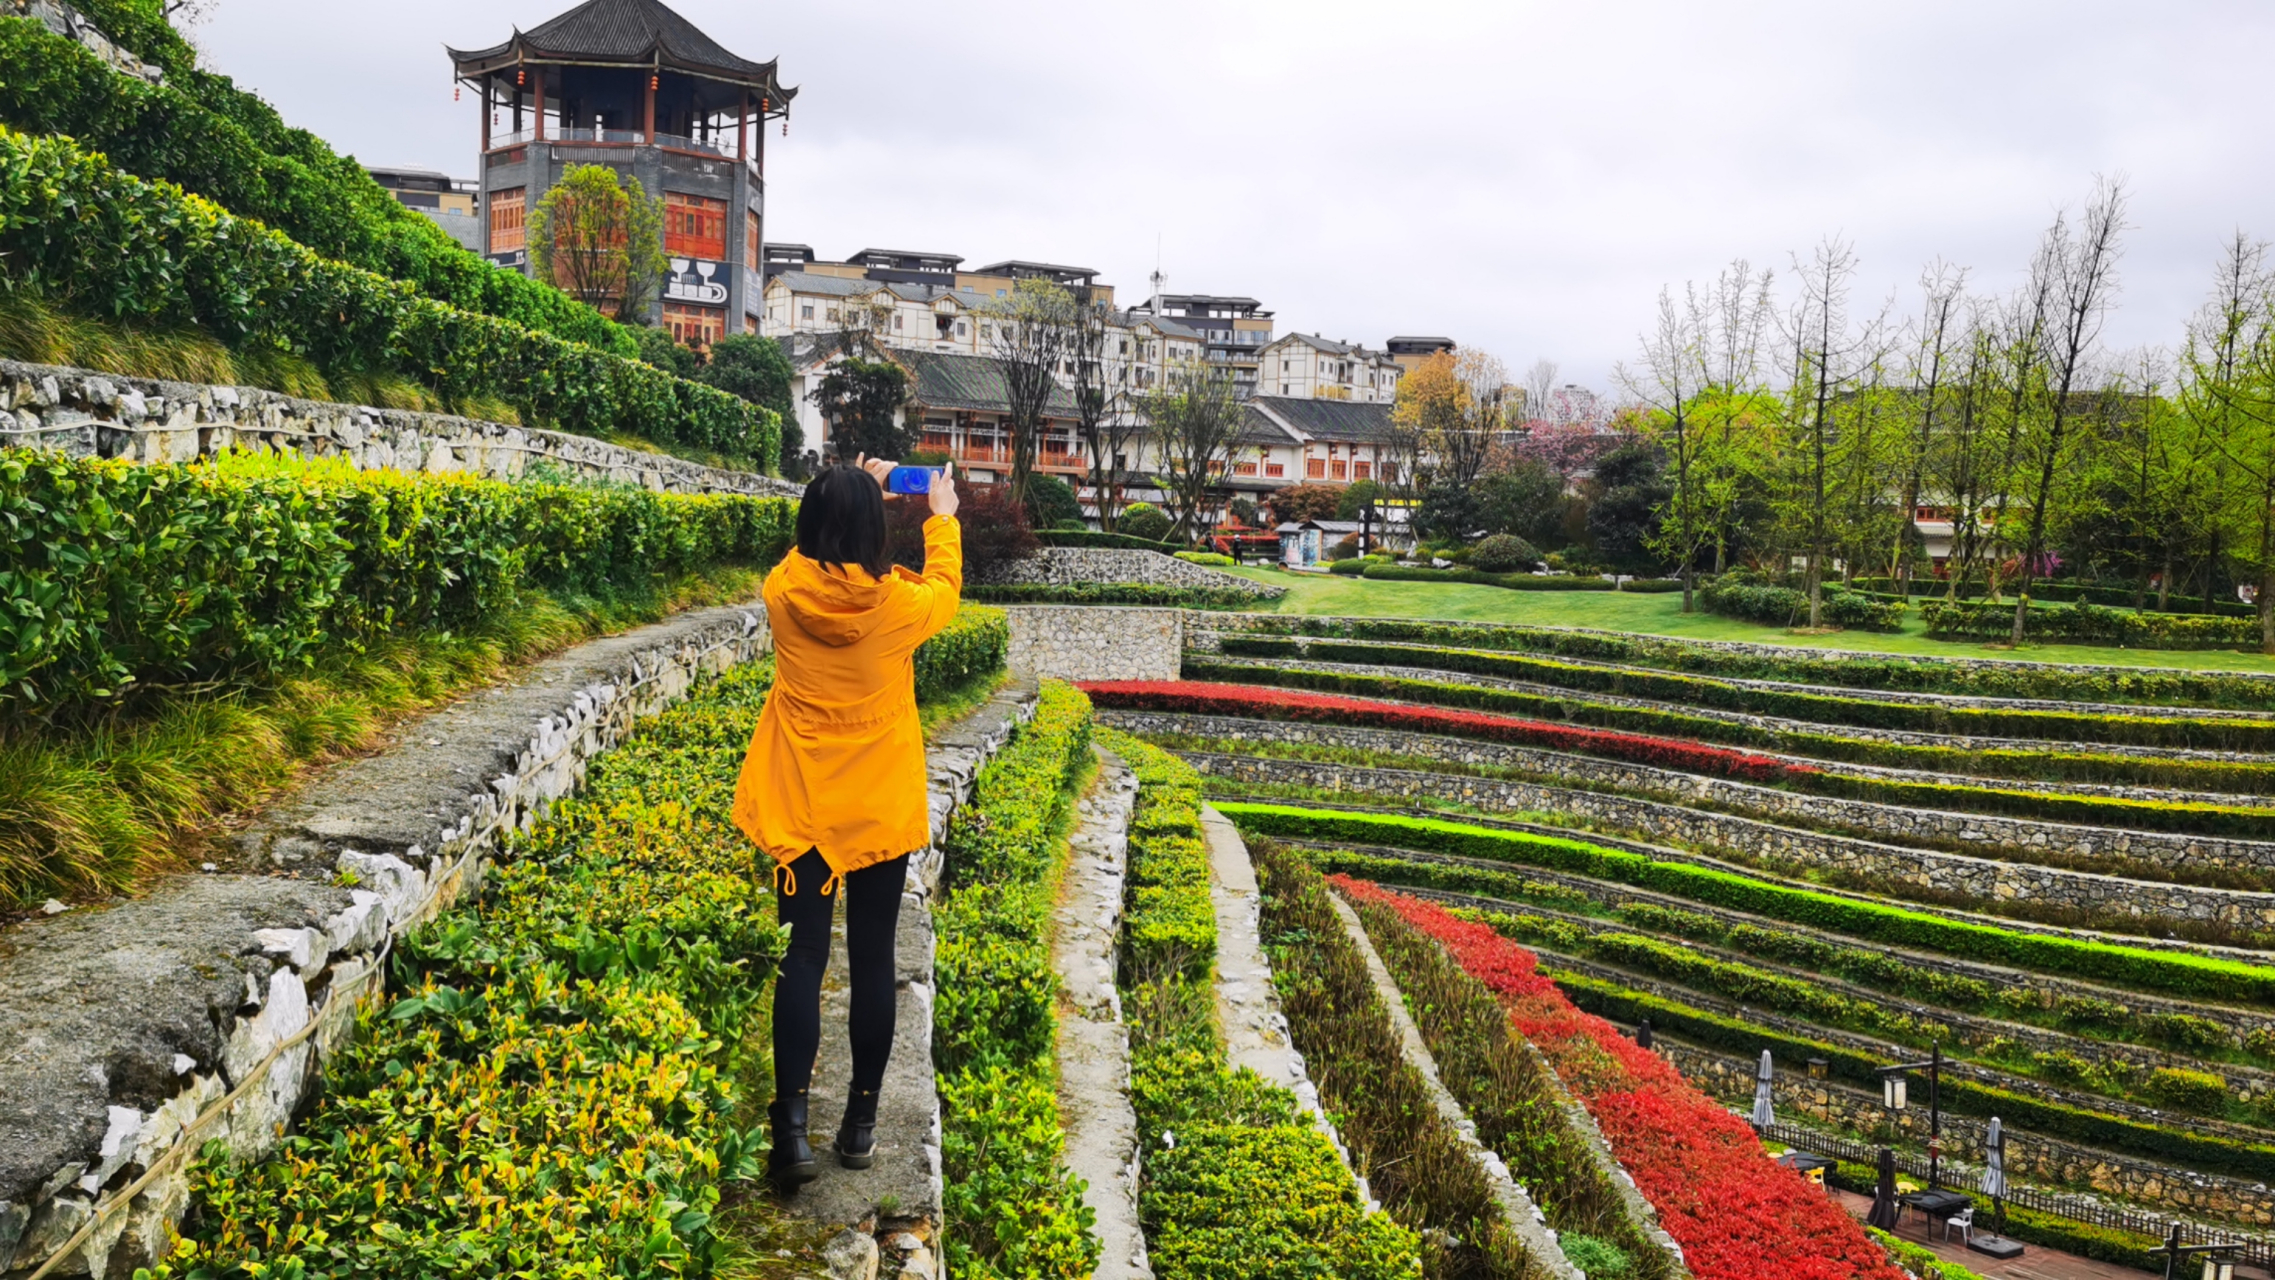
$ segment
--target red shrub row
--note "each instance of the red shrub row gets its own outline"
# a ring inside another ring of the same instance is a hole
[[[1184,681],[1120,681],[1083,683],[1080,687],[1101,707],[1338,723],[1460,736],[1580,753],[1635,763],[1723,776],[1747,781],[1772,783],[1817,770],[1759,755],[1671,739],[1607,731],[1451,709],[1417,706],[1260,686]]]
[[[1540,1048],[1562,1080],[1592,1115],[1621,1164],[1658,1211],[1697,1280],[1905,1280],[1859,1224],[1807,1179],[1772,1162],[1747,1123],[1686,1083],[1666,1060],[1631,1043],[1606,1021],[1575,1009],[1536,967],[1535,955],[1481,924],[1457,919],[1440,907],[1339,875],[1330,879],[1351,897],[1386,903],[1443,946],[1470,973],[1500,995],[1516,1030]]]

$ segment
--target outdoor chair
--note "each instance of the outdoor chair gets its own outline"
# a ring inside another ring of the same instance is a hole
[[[1951,1232],[1955,1227],[1961,1234],[1963,1241],[1971,1243],[1971,1225],[1975,1207],[1971,1206],[1945,1218],[1942,1224],[1944,1239],[1948,1242]]]

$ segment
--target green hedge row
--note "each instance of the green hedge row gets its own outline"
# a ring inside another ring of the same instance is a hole
[[[1941,1106],[1964,1114],[1999,1117],[2018,1130],[2092,1147],[2169,1160],[2203,1171],[2261,1181],[2275,1165],[2275,1147],[2068,1106],[1947,1074],[1940,1084]],[[1832,1076],[1877,1090],[1881,1059],[1836,1045],[1709,1012],[1681,1002],[1582,975],[1551,970],[1549,974],[1577,1006],[1589,1012],[1629,1023],[1648,1017],[1656,1030],[1751,1059],[1765,1047],[1792,1059],[1825,1058]]]
[[[111,697],[134,684],[220,677],[306,667],[323,648],[402,630],[469,630],[513,607],[524,586],[597,594],[650,588],[688,570],[726,562],[762,567],[779,558],[791,541],[795,504],[783,499],[658,494],[638,489],[515,484],[470,477],[355,471],[350,465],[236,455],[188,466],[68,458],[52,451],[0,450],[0,543],[0,702],[38,709]]]
[[[1741,582],[1714,582],[1696,594],[1698,601],[1708,612],[1777,627],[1805,626],[1809,618],[1809,597],[1805,591],[1771,585]],[[1903,603],[1882,603],[1862,594],[1827,586],[1820,588],[1822,619],[1829,624],[1845,628],[1890,633],[1900,631],[1905,610]]]
[[[1141,1219],[1152,1267],[1160,1280],[1305,1280],[1324,1275],[1366,1280],[1413,1280],[1421,1275],[1418,1238],[1385,1214],[1368,1212],[1337,1152],[1299,1109],[1291,1093],[1248,1070],[1229,1070],[1215,1015],[1213,963],[1216,935],[1209,855],[1200,820],[1200,779],[1190,767],[1167,753],[1122,733],[1101,729],[1097,739],[1126,762],[1141,784],[1131,830],[1121,986],[1131,1037],[1131,1093],[1139,1128]]]
[[[942,845],[952,889],[936,914],[934,1058],[941,1098],[946,1260],[954,1274],[1003,1277],[1088,1275],[1100,1256],[1082,1181],[1064,1168],[1054,1052],[1059,984],[1052,958],[1052,915],[1066,823],[1089,760],[1090,706],[1080,691],[1056,682],[1046,684],[1034,718],[979,772],[970,799],[954,815]]]
[[[326,258],[283,235],[170,184],[134,178],[64,138],[34,138],[0,126],[0,285],[66,301],[87,312],[156,325],[195,325],[229,346],[292,351],[326,368],[382,370],[418,382],[452,404],[491,397],[514,406],[524,422],[590,435],[621,433],[706,448],[762,466],[778,453],[780,424],[773,412],[728,393],[664,373],[644,363],[422,296],[412,285]]]
[[[1484,585],[1516,590],[1547,591],[1612,591],[1616,586],[1611,580],[1590,576],[1538,576],[1527,573],[1493,573],[1467,568],[1440,569],[1369,561],[1359,573],[1368,580],[1439,582]]]
[[[1512,689],[1352,672],[1330,672],[1213,662],[1189,656],[1182,666],[1187,679],[1295,687],[1498,712],[1624,731],[1662,734],[1849,763],[2000,778],[2034,778],[2248,794],[2275,794],[2275,766],[2257,761],[2103,754],[2069,750],[1973,749],[1886,742],[1827,734],[1794,732],[1690,715],[1674,709],[1624,706]],[[1297,650],[1278,640],[1238,640],[1231,652],[1293,657]]]
[[[2187,595],[2168,595],[2162,609],[2155,608],[2155,591],[2136,592],[2136,588],[2073,582],[2039,581],[2032,583],[2029,593],[2035,603],[2086,603],[2115,608],[2134,609],[2137,597],[2146,611],[2176,614],[2210,614],[2227,617],[2257,617],[2256,607],[2234,599],[2213,598],[2207,611],[2203,597]],[[1870,594],[1895,596],[1900,584],[1887,577],[1857,577],[1851,583],[1853,589]],[[1943,600],[1948,584],[1939,580],[1915,581],[1909,599],[1921,604]],[[1961,603],[1983,603],[1984,585],[1971,582],[1961,586],[1955,598]],[[2011,611],[2011,595],[2006,606]]]
[[[394,953],[386,998],[363,1002],[353,1037],[327,1065],[324,1093],[270,1158],[240,1165],[217,1143],[191,1179],[196,1202],[178,1251],[147,1273],[157,1280],[231,1276],[709,1275],[729,1253],[718,1214],[722,1189],[763,1175],[765,1098],[742,1090],[752,1035],[763,1041],[766,995],[785,942],[750,843],[727,819],[737,767],[772,680],[771,662],[725,675],[595,762],[583,796],[563,802],[487,871],[482,894],[401,941]]]
[[[949,625],[919,647],[914,657],[916,697],[923,703],[969,684],[984,674],[1001,670],[1008,657],[1008,618],[1001,609],[964,605]]]
[[[2081,667],[1997,660],[1825,654],[1796,650],[1750,650],[1667,638],[1541,627],[1468,625],[1412,619],[1288,616],[1242,620],[1241,629],[1255,633],[1329,637],[1535,653],[1628,664],[1710,676],[1764,679],[1859,689],[1942,693],[1987,697],[2275,710],[2275,679],[2252,674],[2172,669]]]
[[[1455,1125],[1438,1110],[1421,1072],[1408,1061],[1366,960],[1337,913],[1323,877],[1292,850],[1262,842],[1250,848],[1260,893],[1259,927],[1292,1046],[1300,1051],[1323,1108],[1389,1214],[1425,1238],[1425,1274],[1543,1280],[1554,1274],[1547,1259],[1533,1258]]]
[[[1046,546],[1144,550],[1170,554],[1185,550],[1184,544],[1171,541],[1157,541],[1124,534],[1095,531],[1053,530],[1036,530],[1035,537]]]
[[[2107,645],[2119,647],[2161,649],[2259,649],[2262,633],[2256,617],[2247,618],[2136,612],[2081,602],[2068,605],[2033,605],[2026,614],[2024,637],[2029,641]],[[1930,601],[1919,606],[1931,639],[2005,639],[2012,636],[2013,604],[1949,603]]]
[[[1217,806],[1246,830],[1294,838],[1371,843],[1540,867],[1633,886],[1823,930],[1994,963],[2202,999],[2248,1004],[2275,1000],[2275,968],[2178,952],[2162,952],[1970,923],[1889,905],[1805,890],[1703,866],[1659,861],[1574,840],[1395,814],[1373,814],[1225,801]]]
[[[1226,655],[1258,657],[1309,656],[1328,661],[1412,666],[1552,685],[1573,690],[1826,724],[1913,732],[2085,742],[2107,741],[2142,746],[2252,752],[2275,751],[2275,721],[2060,710],[2029,710],[1889,701],[1744,684],[1729,680],[1644,669],[1595,666],[1511,653],[1365,642],[1309,641],[1227,635],[1220,642]]]
[[[1264,598],[1236,588],[1198,588],[1159,584],[1079,583],[1062,585],[1040,584],[970,585],[965,588],[965,597],[995,604],[1039,604],[1118,605],[1188,609],[1233,609],[1254,607]]]
[[[245,218],[257,220],[317,253],[412,285],[428,298],[627,356],[637,354],[628,332],[557,289],[492,264],[461,246],[434,221],[396,201],[353,161],[274,120],[263,132],[292,151],[274,155],[244,124],[214,112],[174,83],[155,85],[115,70],[77,42],[53,33],[35,18],[0,19],[0,122],[30,134],[65,134],[134,175],[178,184]]]
[[[1580,1232],[1620,1249],[1630,1266],[1612,1273],[1667,1280],[1673,1260],[1646,1235],[1643,1225],[1632,1218],[1609,1173],[1617,1164],[1598,1160],[1572,1116],[1579,1109],[1545,1060],[1521,1043],[1499,998],[1436,942],[1384,903],[1352,897],[1351,902],[1434,1060],[1441,1083],[1461,1103],[1482,1141],[1499,1154],[1557,1232]]]

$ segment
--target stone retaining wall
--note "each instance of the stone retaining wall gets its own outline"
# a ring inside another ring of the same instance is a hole
[[[1275,599],[1285,594],[1285,588],[1258,582],[1157,552],[1118,548],[1048,547],[1035,557],[1000,561],[973,579],[975,584],[1065,586],[1096,583],[1156,585],[1238,591],[1259,599]]]
[[[2149,711],[2145,706],[2008,698],[1838,686],[1818,686],[1760,679],[1674,672],[1754,687],[1825,692],[1883,700],[2020,710],[2099,711],[2123,714]],[[1307,626],[1315,638],[1349,639],[1335,629],[1385,620],[1368,618],[1232,613],[1198,610],[1192,614],[1193,631],[1241,632],[1303,638]],[[1523,629],[1599,637],[1610,641],[1655,643],[1786,661],[1828,660],[1850,656],[1834,650],[1633,634],[1596,629],[1528,625]],[[1938,656],[1926,661],[1965,670],[2053,670],[2116,677],[2139,677],[2144,668]],[[1525,650],[1510,652],[1587,666],[1618,667],[1620,662]],[[1428,625],[1485,631],[1502,624],[1430,619]],[[2264,719],[2270,713],[2261,711],[2207,709],[2193,714]],[[2219,675],[2275,686],[2275,675],[2220,671]],[[1859,661],[1894,659],[1897,655],[1855,654]]]
[[[1009,622],[1008,665],[1015,674],[1075,681],[1177,679],[1182,659],[1182,613],[1175,609],[1104,606],[1006,605]],[[1152,555],[1146,551],[1117,554]]]
[[[254,388],[183,383],[0,360],[0,446],[44,446],[76,456],[118,457],[142,463],[187,462],[237,448],[347,459],[358,468],[472,474],[498,479],[518,479],[537,461],[559,468],[570,476],[671,492],[799,497],[803,488],[775,477],[708,467],[662,454],[623,448],[586,437],[447,415],[307,400]]]
[[[1379,754],[1420,756],[1462,765],[1516,770],[1570,782],[1585,789],[1644,794],[1755,814],[1780,822],[1850,831],[2006,861],[2047,860],[2105,873],[2170,874],[2202,880],[2204,872],[2244,872],[2275,879],[2275,843],[2165,832],[2149,832],[1921,808],[1787,790],[1670,769],[1460,737],[1358,726],[1157,712],[1127,726],[1135,732],[1182,732],[1244,741],[1314,743]],[[1948,779],[1955,783],[1981,785],[1981,779]],[[2275,911],[2275,895],[2250,895],[2267,897],[2266,908]],[[1947,781],[1934,775],[1919,775],[1924,782]]]
[[[2255,929],[2275,928],[2275,896],[2147,882],[1893,846],[1793,830],[1754,820],[1621,797],[1520,782],[1326,763],[1196,753],[1186,757],[1205,773],[1240,781],[1456,802],[1490,809],[1569,813],[1670,843],[1720,849],[1767,862],[1819,867],[1918,886],[1971,899],[2042,903],[2129,918],[2206,920]],[[1143,733],[1113,712],[1101,721]]]
[[[157,1175],[122,1210],[110,1214],[54,1275],[116,1275],[156,1262],[190,1197],[185,1157],[217,1137],[242,1161],[269,1152],[351,1028],[354,1003],[384,980],[384,957],[393,940],[477,887],[495,850],[581,784],[589,763],[647,716],[681,700],[700,677],[746,662],[771,648],[764,612],[732,607],[706,610],[579,647],[527,669],[522,677],[401,727],[405,748],[335,768],[240,836],[232,866],[174,878],[137,899],[11,929],[0,962],[0,1019],[14,1041],[0,1050],[0,1272],[15,1276],[39,1264],[147,1172]]]
[[[2275,1195],[2267,1184],[2181,1170],[2168,1165],[2034,1135],[2010,1126],[2004,1130],[2007,1171],[2015,1179],[2044,1185],[2083,1188],[2158,1209],[2252,1227],[2275,1226]],[[1870,1133],[1890,1125],[1908,1142],[1925,1145],[1929,1114],[1922,1104],[1890,1113],[1874,1095],[1778,1068],[1772,1088],[1774,1105],[1843,1130]],[[1659,1036],[1653,1046],[1695,1086],[1721,1099],[1751,1102],[1758,1064]],[[1980,1167],[1987,1121],[1945,1114],[1941,1120],[1944,1156]]]

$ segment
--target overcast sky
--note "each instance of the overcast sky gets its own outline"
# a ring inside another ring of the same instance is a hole
[[[1248,294],[1276,310],[1278,327],[1379,345],[1390,334],[1444,334],[1523,366],[1545,355],[1574,380],[1608,389],[1613,363],[1633,356],[1660,285],[1710,277],[1733,256],[1781,268],[1829,232],[1856,242],[1868,300],[1895,292],[1908,312],[1921,266],[1938,255],[1969,268],[1983,289],[2010,287],[2053,213],[2082,203],[2097,174],[2123,175],[2133,194],[2112,347],[2171,342],[2207,287],[2219,243],[2238,227],[2275,237],[2264,53],[2275,44],[2275,6],[2263,3],[1601,3],[1186,3],[678,0],[678,9],[739,55],[780,59],[784,83],[800,86],[787,138],[769,137],[767,234],[838,258],[868,246],[958,252],[972,265],[1013,257],[1096,266],[1125,302],[1144,297],[1157,254],[1172,291]],[[474,173],[476,104],[453,101],[444,43],[481,47],[553,16],[567,0],[225,0],[199,37],[211,63],[358,159]]]

